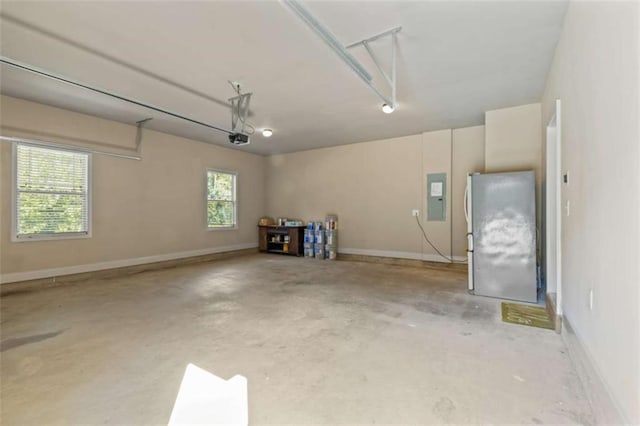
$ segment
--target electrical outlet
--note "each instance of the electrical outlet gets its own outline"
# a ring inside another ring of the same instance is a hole
[[[413,209],[412,212],[412,216],[415,217],[419,217],[419,210],[417,209]]]
[[[593,289],[590,289],[589,292],[589,309],[591,310],[593,309],[593,305],[594,299]]]

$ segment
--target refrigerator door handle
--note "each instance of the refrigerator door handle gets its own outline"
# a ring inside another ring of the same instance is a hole
[[[470,293],[474,290],[473,269],[473,236],[470,232],[467,235],[467,242],[468,246],[467,253],[468,275],[468,289]]]
[[[465,219],[468,224],[470,220],[468,208],[468,198],[469,192],[469,188],[468,184],[465,188],[463,204],[464,208]]]
[[[474,247],[474,242],[472,218],[472,210],[473,206],[472,193],[472,175],[468,174],[467,177],[467,184],[465,188],[464,199],[464,211],[467,224],[467,236],[468,278],[468,288],[469,292],[473,292],[474,288]]]
[[[473,253],[472,251],[468,251],[467,256],[468,254],[468,291],[472,294],[474,289],[473,272]]]

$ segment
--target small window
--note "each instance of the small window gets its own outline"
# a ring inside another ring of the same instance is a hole
[[[17,144],[14,149],[15,192],[14,207],[14,234],[15,240],[66,238],[75,238],[89,236],[90,225],[89,221],[89,178],[90,154],[77,151],[55,149],[22,144]]]
[[[234,173],[211,170],[207,172],[207,226],[211,229],[236,228],[237,223],[236,182],[236,174]]]

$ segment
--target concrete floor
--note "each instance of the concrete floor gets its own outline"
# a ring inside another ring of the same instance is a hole
[[[1,298],[2,347],[1,374],[2,424],[167,424],[186,364],[192,363],[226,379],[238,373],[248,377],[250,423],[495,423],[590,424],[593,418],[583,390],[560,336],[553,331],[501,323],[500,301],[467,295],[465,274],[422,268],[342,261],[332,262],[257,253],[236,259],[143,273],[121,278],[89,281],[34,291],[14,291]]]

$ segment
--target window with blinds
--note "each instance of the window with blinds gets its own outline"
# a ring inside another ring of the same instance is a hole
[[[236,174],[222,171],[208,170],[207,174],[207,223],[209,228],[235,228],[237,224],[236,220],[237,214],[236,191]]]
[[[89,177],[90,155],[82,152],[56,149],[21,144],[17,144],[15,154],[15,238],[20,240],[89,236]]]

